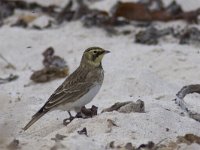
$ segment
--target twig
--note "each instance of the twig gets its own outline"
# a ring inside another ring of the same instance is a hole
[[[185,86],[176,94],[176,98],[175,100],[176,104],[178,104],[182,110],[183,110],[187,113],[189,117],[195,120],[200,122],[200,113],[194,112],[188,109],[186,102],[184,101],[184,97],[188,94],[192,93],[196,93],[200,94],[200,84],[195,84],[197,85],[191,85]]]
[[[12,64],[1,54],[0,53],[0,58],[6,62],[7,64],[6,68],[7,66],[7,68],[11,68],[15,70],[16,70],[16,67]]]
[[[0,84],[2,84],[10,82],[15,80],[18,79],[19,76],[17,75],[10,74],[9,77],[5,78],[0,78]]]

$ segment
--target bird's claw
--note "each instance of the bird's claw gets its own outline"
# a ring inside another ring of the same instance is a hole
[[[63,125],[67,126],[67,125],[75,119],[75,117],[70,116],[70,117],[63,120]]]

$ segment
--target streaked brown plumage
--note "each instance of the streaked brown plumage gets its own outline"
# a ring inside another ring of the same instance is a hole
[[[82,57],[82,59],[79,67],[60,85],[50,97],[48,100],[40,110],[33,116],[31,120],[23,129],[26,130],[34,123],[45,114],[50,111],[57,109],[59,109],[67,111],[75,110],[76,112],[80,112],[81,107],[89,103],[98,92],[103,82],[104,75],[103,70],[101,63],[104,54],[109,53],[109,51],[107,51],[101,48],[97,47],[92,47],[87,49],[86,49]]]

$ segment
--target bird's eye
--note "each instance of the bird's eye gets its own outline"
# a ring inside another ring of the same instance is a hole
[[[94,54],[98,53],[96,52],[98,51],[93,51]]]

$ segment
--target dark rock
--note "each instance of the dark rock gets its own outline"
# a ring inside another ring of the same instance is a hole
[[[135,42],[138,43],[150,45],[153,45],[158,44],[159,41],[158,41],[160,37],[165,36],[171,34],[173,34],[173,28],[168,28],[161,30],[159,30],[154,27],[151,27],[147,28],[147,29],[143,31],[139,31],[135,36]]]
[[[81,130],[76,132],[78,132],[78,134],[83,135],[89,136],[87,134],[87,129],[85,127]]]

